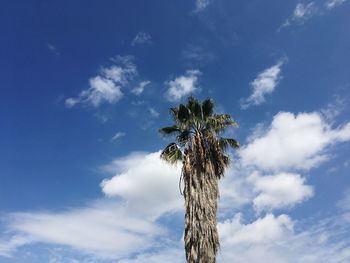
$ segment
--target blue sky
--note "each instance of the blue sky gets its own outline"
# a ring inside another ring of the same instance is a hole
[[[158,129],[171,123],[167,109],[184,101],[191,93],[203,100],[209,96],[216,101],[217,111],[231,114],[240,125],[239,129],[228,130],[228,134],[241,142],[241,150],[231,153],[233,162],[221,184],[219,227],[222,246],[217,262],[261,262],[262,257],[268,262],[350,262],[350,177],[350,120],[349,115],[350,59],[350,0],[296,1],[231,1],[227,0],[153,1],[32,1],[3,1],[0,10],[1,43],[0,106],[1,127],[0,132],[0,262],[90,262],[176,262],[184,262],[182,243],[183,203],[178,187],[180,166],[171,168],[159,160],[159,151],[170,141],[158,135]]]

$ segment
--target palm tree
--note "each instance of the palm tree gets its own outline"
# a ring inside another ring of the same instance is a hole
[[[201,102],[191,96],[188,99],[187,105],[181,104],[177,107],[169,109],[175,123],[172,126],[161,128],[160,131],[164,136],[175,136],[177,143],[171,143],[161,152],[161,158],[173,164],[181,161],[183,165],[180,183],[183,177],[184,185],[185,213],[185,229],[184,238],[186,257],[188,263],[215,263],[217,254],[219,247],[219,240],[217,228],[217,204],[219,196],[218,181],[224,174],[225,169],[229,163],[229,158],[226,152],[228,147],[238,148],[239,144],[235,139],[219,137],[228,126],[237,126],[236,122],[232,120],[230,115],[226,114],[214,114],[214,103],[211,99],[207,99]]]

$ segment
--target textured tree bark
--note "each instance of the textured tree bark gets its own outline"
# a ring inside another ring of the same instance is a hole
[[[216,263],[216,255],[219,248],[219,239],[217,227],[217,203],[219,196],[218,183],[219,177],[215,173],[215,168],[211,156],[208,156],[208,150],[205,146],[201,136],[196,136],[190,148],[186,151],[183,166],[184,192],[185,204],[185,233],[184,237],[186,257],[188,263]]]

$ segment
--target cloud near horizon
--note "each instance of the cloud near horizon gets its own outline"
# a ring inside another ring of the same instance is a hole
[[[283,111],[275,116],[265,132],[256,134],[238,154],[235,167],[230,169],[221,183],[220,219],[218,225],[222,242],[222,249],[217,262],[246,262],[244,261],[258,262],[262,257],[274,262],[291,262],[297,256],[307,263],[316,262],[321,258],[334,263],[350,259],[347,249],[350,240],[344,236],[344,229],[348,227],[340,221],[345,212],[340,213],[326,219],[317,221],[300,229],[294,226],[299,223],[286,214],[275,215],[273,211],[287,209],[308,199],[313,196],[313,187],[306,184],[306,179],[299,174],[287,171],[295,169],[310,169],[321,164],[316,156],[323,155],[328,146],[350,139],[350,123],[333,129],[316,112],[295,114]],[[6,216],[7,234],[0,242],[0,255],[10,257],[14,252],[38,242],[58,246],[65,246],[83,255],[87,262],[92,256],[102,261],[106,259],[127,263],[138,262],[163,262],[176,255],[176,263],[184,260],[180,235],[168,235],[172,229],[163,224],[163,220],[183,213],[183,200],[179,193],[178,184],[181,166],[170,166],[159,158],[160,151],[150,153],[138,152],[116,159],[101,169],[112,175],[101,182],[101,188],[107,198],[96,201],[85,206],[53,212],[41,212],[11,213]],[[254,218],[245,221],[242,213],[233,213],[232,205],[239,207],[250,205],[258,212]],[[259,149],[261,142],[275,148],[262,154]],[[310,150],[305,150],[303,143],[296,143],[300,140],[308,140]],[[275,170],[275,173],[267,174],[265,170]],[[285,155],[290,155],[292,160],[285,159]],[[176,222],[175,225],[181,226],[183,222]],[[232,210],[228,212],[228,203]],[[275,162],[270,162],[271,157]],[[277,151],[278,155],[272,155]]]
[[[144,218],[135,216],[124,207],[116,202],[107,202],[101,200],[85,207],[68,209],[60,212],[43,212],[11,213],[7,218],[7,227],[13,231],[17,232],[17,238],[21,238],[23,242],[14,243],[6,249],[13,252],[16,248],[27,244],[44,243],[67,246],[75,249],[85,254],[93,254],[103,259],[108,259],[119,258],[135,252],[145,250],[155,244],[156,237],[165,233],[160,226],[158,226],[153,222]],[[3,256],[6,251],[2,251]]]

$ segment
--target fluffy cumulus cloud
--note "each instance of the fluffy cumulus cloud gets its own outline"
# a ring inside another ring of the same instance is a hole
[[[159,159],[160,152],[152,153],[134,153],[125,157],[116,159],[102,169],[104,171],[115,175],[101,183],[102,190],[110,198],[97,201],[84,207],[73,208],[54,212],[37,212],[13,213],[6,216],[7,234],[0,239],[0,255],[10,256],[18,250],[36,243],[64,246],[80,253],[86,261],[77,257],[79,262],[114,260],[125,263],[148,262],[184,262],[183,244],[181,240],[181,233],[172,234],[174,226],[181,227],[184,222],[179,222],[168,225],[161,220],[168,215],[182,210],[183,202],[178,189],[180,167],[169,166]],[[221,240],[221,250],[218,256],[218,262],[261,262],[261,258],[274,262],[295,262],[295,258],[300,258],[300,262],[318,262],[323,259],[327,262],[346,262],[350,259],[349,246],[350,240],[345,236],[348,226],[340,224],[337,216],[321,221],[313,221],[312,225],[293,227],[298,223],[286,214],[276,215],[269,213],[248,221],[243,219],[243,214],[237,214],[229,219],[225,218],[218,224]],[[248,177],[247,182],[251,184],[250,197],[239,200],[242,185],[247,190],[247,184],[242,183],[243,178],[230,169],[221,192],[222,199],[236,200],[231,206],[252,202],[262,210],[289,206],[309,197],[312,193],[312,188],[306,185],[304,179],[298,174],[283,173],[266,176],[256,174]],[[64,258],[65,252],[59,254]]]
[[[261,262],[262,259],[267,262],[279,262],[288,263],[301,262],[305,263],[328,262],[335,263],[348,262],[350,258],[350,250],[349,248],[350,240],[347,234],[349,230],[348,225],[338,223],[339,217],[328,218],[320,221],[314,220],[312,225],[305,225],[302,223],[295,222],[287,215],[283,214],[279,216],[268,214],[250,223],[242,223],[242,216],[238,214],[231,219],[218,224],[221,238],[221,249],[222,253],[218,256],[218,262]],[[295,228],[306,228],[309,230],[296,231]]]
[[[121,99],[123,95],[122,88],[129,84],[138,74],[136,66],[133,62],[131,57],[125,56],[127,57],[118,57],[112,61],[116,64],[110,65],[112,66],[102,68],[97,76],[95,76],[89,79],[89,88],[81,91],[78,97],[72,98],[67,98],[65,101],[66,106],[70,108],[78,104],[84,104],[91,105],[95,107],[99,106],[103,103],[108,103],[112,104],[117,102]]]
[[[222,241],[225,245],[244,244],[253,244],[262,243],[281,240],[286,237],[284,236],[293,231],[293,221],[286,215],[281,215],[277,217],[271,214],[268,214],[264,217],[258,219],[252,223],[248,224],[243,224],[241,221],[241,214],[236,214],[233,219],[228,219],[223,222],[218,224],[219,231]]]
[[[10,256],[20,247],[37,243],[44,243],[59,246],[67,246],[86,255],[93,255],[102,259],[121,259],[135,253],[139,253],[146,258],[163,259],[153,250],[168,239],[166,235],[167,231],[157,220],[166,214],[182,210],[183,202],[178,187],[178,183],[181,167],[171,166],[159,159],[160,152],[153,153],[135,153],[115,160],[103,168],[105,172],[117,174],[112,177],[103,181],[101,185],[103,192],[109,197],[116,197],[111,199],[102,199],[84,207],[73,208],[57,212],[40,212],[14,213],[7,216],[7,229],[14,234],[0,240],[0,256]],[[152,247],[153,253],[145,252]],[[169,242],[179,242],[178,246],[182,244],[177,240]]]
[[[152,43],[152,39],[151,35],[146,32],[143,32],[141,31],[137,33],[137,34],[132,41],[132,43],[131,43],[133,46],[143,44],[150,44]]]
[[[274,116],[273,120],[270,126],[265,129],[267,130],[255,138],[240,150],[240,156],[243,164],[253,166],[262,170],[275,171],[302,169],[309,169],[317,166],[322,162],[328,159],[327,149],[334,144],[350,140],[350,122],[345,125],[336,128],[332,128],[318,112],[293,114],[289,112],[281,112]]]
[[[254,208],[258,211],[266,210],[270,210],[280,208],[290,207],[305,200],[309,198],[313,195],[313,188],[310,186],[305,184],[305,178],[298,174],[288,173],[281,173],[274,175],[262,176],[257,173],[253,173],[249,178],[249,181],[252,183],[254,192],[257,194],[253,200]]]
[[[149,153],[151,154],[136,153],[121,159],[117,159],[107,168],[114,171],[116,175],[109,179],[104,180],[101,184],[103,192],[108,196],[116,196],[128,201],[128,204],[135,212],[148,215],[155,218],[167,212],[178,211],[182,208],[182,201],[179,194],[178,183],[180,172],[180,167],[172,167],[159,158],[161,152]]]
[[[167,92],[166,90],[165,96],[168,100],[172,102],[176,102],[180,100],[184,97],[189,95],[195,92],[199,89],[198,85],[198,81],[200,76],[202,73],[198,70],[187,70],[185,74],[167,82],[165,83],[168,87]]]
[[[282,67],[286,60],[281,60],[273,66],[265,70],[258,75],[250,84],[252,90],[252,94],[248,98],[241,101],[241,109],[245,109],[253,105],[259,105],[265,102],[265,96],[269,94],[273,93],[279,82],[281,78],[281,73]]]
[[[219,212],[220,216],[224,218],[228,215],[232,215],[232,213],[240,211],[247,205],[251,204],[253,199],[256,194],[252,190],[252,184],[247,180],[252,172],[247,169],[243,168],[240,164],[240,160],[232,157],[232,164],[225,173],[225,177],[220,180],[219,185],[220,189]]]
[[[328,262],[333,263],[348,262],[350,258],[349,247],[350,241],[346,234],[349,227],[346,225],[341,225],[337,224],[337,218],[329,218],[319,221],[314,221],[312,225],[305,226],[304,224],[293,221],[290,216],[284,214],[276,216],[271,213],[250,222],[244,222],[242,214],[236,214],[232,219],[228,219],[218,224],[219,231],[221,242],[221,248],[216,261],[220,263],[233,262],[243,263],[246,262],[260,263],[262,259],[267,262],[277,262],[290,263],[301,262],[305,263]],[[184,262],[182,247],[175,243],[171,243],[163,249],[154,253],[141,253],[137,257],[120,261],[121,263],[172,262],[177,263]],[[301,227],[309,230],[299,231],[294,230]]]

